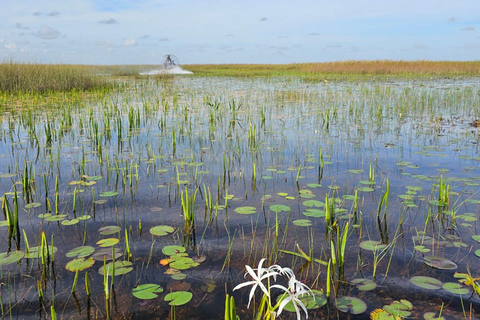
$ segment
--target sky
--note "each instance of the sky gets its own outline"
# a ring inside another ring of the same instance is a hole
[[[480,0],[297,0],[293,1],[275,0],[90,0],[0,0],[0,62],[6,61],[65,64],[161,64],[164,54],[174,54],[182,64],[272,63],[276,64],[357,60],[480,60]]]

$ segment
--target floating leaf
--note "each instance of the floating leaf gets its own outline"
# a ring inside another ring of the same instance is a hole
[[[434,256],[428,256],[423,258],[425,264],[431,267],[444,270],[453,270],[457,268],[457,265],[452,261],[448,259],[440,257]]]
[[[371,312],[370,317],[371,320],[401,320],[401,318],[393,316],[386,311],[382,309],[375,309],[375,310]]]
[[[59,214],[57,215],[52,215],[45,218],[46,221],[53,222],[57,222],[65,219],[68,216],[65,214]]]
[[[163,288],[159,285],[155,284],[144,284],[137,287],[132,290],[132,293],[136,298],[144,300],[153,299],[159,296],[155,293],[159,293],[163,292]]]
[[[22,251],[13,251],[9,252],[6,252],[0,253],[0,266],[6,265],[18,262],[18,261],[24,257],[25,253]]]
[[[119,239],[115,238],[105,238],[107,239],[102,239],[96,242],[98,243],[95,243],[101,247],[108,247],[116,245],[118,242],[119,244]]]
[[[307,207],[324,207],[325,205],[325,203],[321,201],[315,200],[308,200],[303,202],[303,205]]]
[[[113,259],[113,253],[111,248],[103,248],[101,249],[96,251],[92,256],[92,258],[98,261],[111,260]],[[115,248],[115,258],[118,258],[122,256],[123,254],[121,249],[117,248]]]
[[[81,246],[71,250],[66,253],[66,257],[72,258],[76,257],[77,258],[81,258],[86,257],[90,255],[95,251],[94,247],[90,246]]]
[[[170,301],[169,304],[173,306],[178,306],[183,305],[187,303],[192,299],[193,295],[191,292],[185,291],[175,291],[177,292],[172,292],[166,295],[164,299],[164,301]]]
[[[121,227],[117,226],[105,226],[101,228],[97,231],[102,235],[110,235],[118,232],[121,231]]]
[[[363,241],[359,244],[362,249],[372,251],[376,251],[385,249],[387,246],[379,241],[369,240],[365,241]]]
[[[308,209],[305,210],[305,212],[303,212],[304,215],[308,217],[325,217],[326,214],[324,210],[308,208]]]
[[[30,247],[29,249],[29,253],[25,252],[25,258],[32,259],[36,259],[41,257],[42,256],[42,246],[36,246],[34,247]],[[48,254],[51,255],[58,251],[58,248],[54,246],[53,248],[50,244],[50,246],[48,246]],[[45,254],[47,254],[47,247],[44,247],[43,249],[45,250]]]
[[[427,320],[444,320],[446,319],[442,316],[438,316],[435,312],[427,312],[423,314],[424,319]]]
[[[348,312],[354,315],[360,314],[366,311],[367,310],[367,306],[365,302],[364,302],[360,299],[353,297],[345,296],[337,299],[336,304],[337,309],[342,312]]]
[[[78,217],[77,218],[77,219],[82,221],[90,219],[92,217],[89,215],[83,215]]]
[[[313,295],[308,294],[310,295],[305,294],[305,295],[299,297],[299,300],[303,303],[306,308],[310,310],[313,309],[317,309],[323,306],[327,303],[327,301],[324,295],[321,291],[316,290],[312,290]],[[285,305],[283,310],[285,310],[289,312],[296,312],[296,311],[295,307],[291,301]],[[277,303],[279,302],[282,297],[282,295],[281,295],[277,297]]]
[[[23,208],[27,209],[36,208],[41,206],[41,203],[35,202],[31,202],[33,203],[30,203],[24,206],[26,207]]]
[[[77,224],[80,221],[77,219],[74,219],[70,220],[65,220],[61,222],[62,225],[69,226]]]
[[[123,275],[132,271],[133,270],[132,263],[133,262],[127,261],[118,261],[114,262],[111,262],[102,267],[98,270],[99,274],[104,275],[106,269],[107,271],[109,276],[111,276],[114,274],[116,275],[114,276]]]
[[[363,192],[373,192],[374,190],[374,188],[361,186],[362,187],[358,187],[357,190]]]
[[[375,282],[373,280],[369,279],[362,278],[358,278],[353,280],[352,279],[351,283],[357,286],[358,289],[362,291],[367,291],[375,289],[377,286]]]
[[[312,224],[312,222],[310,220],[306,219],[298,219],[293,221],[293,224],[297,226],[303,226],[301,227],[311,226]]]
[[[473,235],[472,238],[473,240],[480,243],[480,235]]]
[[[434,290],[440,289],[442,286],[442,282],[439,280],[431,277],[425,276],[415,276],[410,279],[410,280],[413,284],[417,286],[425,289]]]
[[[478,257],[480,257],[480,249],[478,249],[475,251],[475,255]]]
[[[101,193],[100,196],[103,197],[112,197],[118,195],[119,193],[115,191],[108,191]]]
[[[270,208],[271,211],[276,212],[280,212],[285,211],[283,212],[288,212],[292,209],[288,206],[284,205],[271,205]]]
[[[175,245],[171,245],[169,246],[165,246],[162,250],[162,251],[164,254],[169,256],[174,254],[181,253],[185,252],[187,250],[182,246]]]
[[[310,183],[306,185],[310,188],[321,188],[322,186],[321,184],[315,183]]]
[[[466,287],[463,285],[459,283],[449,282],[442,284],[442,288],[447,291],[454,294],[463,295],[468,295],[470,292],[470,290]]]
[[[240,214],[255,214],[256,212],[256,208],[252,206],[245,206],[241,207],[237,207],[234,211]]]
[[[71,261],[67,263],[65,268],[70,271],[75,272],[84,270],[93,266],[95,262],[95,260],[91,257],[87,259],[83,258],[78,258]]]
[[[395,316],[403,318],[407,317],[411,315],[411,311],[413,308],[413,306],[408,300],[402,299],[399,301],[395,301],[393,302],[389,305],[384,306],[383,309],[392,315]]]
[[[182,273],[178,273],[171,276],[171,278],[175,280],[184,280],[186,278],[186,274]]]
[[[160,226],[156,226],[149,229],[150,233],[155,236],[163,236],[168,234],[174,232],[174,228],[170,226],[166,225],[158,225]]]

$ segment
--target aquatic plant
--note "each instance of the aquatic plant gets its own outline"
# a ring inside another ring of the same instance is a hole
[[[275,319],[276,315],[280,315],[287,304],[291,303],[294,307],[298,319],[301,319],[300,308],[305,312],[306,318],[308,318],[308,313],[303,301],[299,298],[305,295],[314,295],[308,286],[297,280],[293,272],[290,268],[283,268],[278,265],[273,265],[264,269],[263,264],[266,259],[262,258],[259,263],[257,268],[253,269],[249,266],[245,265],[247,272],[245,275],[250,277],[254,280],[247,281],[236,286],[233,291],[247,286],[251,286],[247,308],[249,308],[251,302],[254,297],[257,286],[262,292],[262,297],[257,314],[256,319]],[[271,298],[271,288],[280,289],[283,293],[275,304],[272,304]],[[273,284],[277,279],[278,276],[285,276],[289,282],[287,287],[278,284]]]

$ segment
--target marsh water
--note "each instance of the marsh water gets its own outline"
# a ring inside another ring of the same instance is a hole
[[[479,316],[480,300],[474,285],[461,284],[457,273],[480,277],[480,243],[478,225],[480,197],[480,79],[401,80],[309,81],[296,78],[210,78],[179,76],[119,81],[113,93],[34,98],[19,105],[9,98],[3,98],[0,135],[0,190],[4,221],[0,226],[0,266],[1,318],[11,319],[108,319],[222,319],[226,293],[234,296],[240,319],[253,319],[261,296],[259,290],[248,309],[250,287],[231,291],[244,280],[245,264],[255,268],[263,257],[267,264],[289,267],[308,287],[330,295],[328,302],[309,306],[309,318],[368,319],[375,309],[386,309],[395,301],[408,300],[413,306],[399,316],[420,318],[440,315],[447,319],[472,319]],[[361,299],[367,307],[363,313],[352,307],[343,313],[336,302],[343,296]],[[158,285],[152,295],[133,294],[144,284]],[[338,262],[342,235],[347,234],[342,267]],[[366,289],[355,283],[355,279],[373,280],[375,287]],[[439,280],[433,288],[418,282],[424,276]],[[183,294],[175,306],[166,296],[176,292]],[[113,275],[103,271],[114,260],[118,261]],[[280,319],[297,319],[296,314],[282,311]]]

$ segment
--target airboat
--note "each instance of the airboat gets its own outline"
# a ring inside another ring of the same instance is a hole
[[[171,54],[165,54],[163,58],[163,62],[164,70],[168,70],[173,68],[175,67],[179,67],[180,65],[178,58],[175,55]]]

